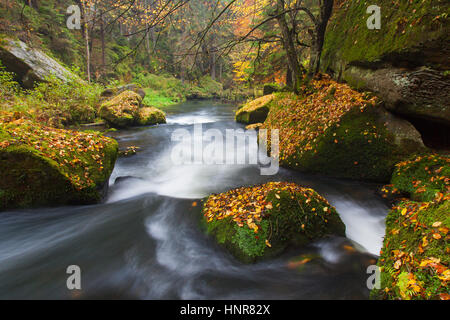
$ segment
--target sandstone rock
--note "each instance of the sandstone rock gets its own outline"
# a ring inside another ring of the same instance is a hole
[[[0,41],[0,59],[8,71],[13,72],[17,74],[18,80],[25,88],[32,88],[36,82],[46,81],[50,77],[55,77],[59,80],[66,82],[73,80],[79,81],[83,81],[77,76],[62,66],[55,60],[50,57],[40,50],[29,46],[25,43],[19,40],[13,40],[8,39]]]

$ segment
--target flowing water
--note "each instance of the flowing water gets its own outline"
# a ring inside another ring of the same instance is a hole
[[[233,116],[235,107],[210,101],[200,102],[193,101],[167,108],[167,124],[117,132],[112,135],[124,146],[133,145],[141,148],[137,155],[119,159],[110,180],[110,190],[104,203],[98,205],[35,209],[0,213],[0,299],[20,298],[61,299],[281,299],[364,299],[368,297],[366,267],[373,263],[381,247],[384,230],[384,220],[388,207],[374,194],[375,186],[359,182],[329,179],[282,169],[274,176],[261,176],[258,165],[217,165],[195,164],[175,165],[171,158],[172,147],[177,143],[170,140],[175,129],[186,129],[192,132],[194,123],[202,123],[203,129],[236,129],[244,127],[234,122]],[[335,206],[346,226],[346,238],[335,237],[322,240],[302,248],[294,248],[279,258],[246,266],[238,262],[203,233],[199,226],[200,205],[192,205],[209,194],[221,192],[237,186],[253,185],[267,181],[290,181],[314,188]],[[82,291],[69,291],[66,286],[68,265],[78,265],[81,269]],[[300,268],[288,268],[289,260],[307,254],[318,257]],[[246,150],[235,149],[236,154]]]

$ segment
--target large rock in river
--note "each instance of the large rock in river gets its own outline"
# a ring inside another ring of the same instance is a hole
[[[74,81],[82,81],[79,77],[68,70],[55,60],[40,50],[29,46],[25,43],[19,40],[4,39],[0,41],[0,59],[7,70],[16,74],[18,78],[17,80],[26,88],[32,88],[36,82],[40,82],[47,81],[50,77],[54,77],[59,80],[65,82]]]
[[[274,94],[269,94],[254,100],[247,103],[237,110],[235,117],[236,121],[241,123],[248,124],[252,124],[261,123],[265,121],[269,112],[270,104],[274,98]]]
[[[165,123],[166,121],[164,112],[154,107],[141,107],[142,98],[138,93],[131,91],[124,91],[110,100],[107,101],[102,104],[99,110],[100,116],[108,122],[108,124],[114,127],[123,128],[140,125],[151,125],[161,123]]]
[[[297,96],[293,94],[279,93],[271,104],[271,108],[267,119],[261,128],[272,129],[279,129],[280,137],[280,165],[303,171],[343,178],[360,179],[384,182],[389,181],[396,163],[414,154],[425,150],[420,134],[409,122],[395,116],[384,109],[377,98],[351,89],[348,85],[337,83],[323,76],[322,80],[315,80],[311,82],[312,92],[306,96]]]
[[[235,257],[244,262],[250,262],[275,256],[291,245],[300,246],[329,235],[345,236],[345,227],[335,209],[322,197],[313,190],[308,188],[304,188],[292,183],[270,182],[263,185],[239,188],[217,195],[212,195],[205,201],[203,209],[203,221],[206,225],[207,232],[232,253]]]
[[[109,177],[113,169],[118,154],[118,145],[115,140],[103,136],[97,132],[81,132],[45,127],[31,121],[3,115],[0,120],[0,210],[19,208],[73,204],[88,204],[100,201],[107,190]]]
[[[143,107],[139,110],[138,123],[140,125],[151,125],[161,123],[166,123],[166,119],[165,114],[164,112],[154,107]]]

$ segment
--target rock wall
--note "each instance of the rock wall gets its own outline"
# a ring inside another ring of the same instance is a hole
[[[354,88],[373,91],[385,101],[385,108],[400,115],[450,125],[450,108],[448,103],[450,96],[450,48],[448,14],[450,10],[450,2],[435,0],[419,1],[397,1],[377,0],[370,2],[358,0],[351,1],[337,1],[333,17],[328,27],[322,57],[322,70],[331,74],[334,78],[348,82]],[[381,9],[381,30],[368,30],[366,22],[369,16],[366,12],[368,5],[378,5]]]

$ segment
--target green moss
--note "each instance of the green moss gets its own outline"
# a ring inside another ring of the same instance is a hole
[[[412,52],[420,57],[420,46],[429,41],[445,41],[448,37],[448,21],[449,5],[448,1],[442,0],[418,1],[400,1],[380,0],[376,3],[381,9],[382,20],[380,30],[369,30],[366,25],[369,14],[365,13],[370,4],[365,1],[353,0],[342,4],[332,18],[327,29],[322,56],[322,69],[327,70],[337,59],[347,63],[360,61],[377,62],[388,56],[398,53]]]
[[[100,201],[117,157],[118,145],[116,141],[102,136],[98,133],[89,131],[83,133],[72,131],[42,127],[30,121],[16,123],[3,123],[0,128],[0,161],[2,169],[0,173],[0,188],[3,192],[1,193],[0,210],[15,208],[81,203],[92,203]]]
[[[367,108],[363,112],[358,108],[353,109],[342,117],[339,123],[335,124],[329,128],[313,143],[312,150],[302,153],[298,153],[293,157],[282,162],[290,165],[295,163],[297,169],[345,178],[374,180],[379,181],[388,181],[394,169],[394,165],[404,158],[404,153],[391,143],[392,139],[386,129],[381,124],[375,107]]]
[[[137,124],[142,125],[153,125],[162,123],[166,123],[166,117],[164,112],[156,108],[152,107],[144,107],[139,110],[139,116],[137,122]]]
[[[407,160],[397,164],[396,169],[392,177],[391,184],[401,192],[409,194],[413,200],[422,201],[430,201],[434,199],[438,193],[445,193],[450,186],[448,179],[450,175],[450,156],[446,155],[428,154],[417,157],[413,157]]]
[[[377,101],[377,98],[370,94],[358,92],[352,89],[348,85],[335,82],[325,76],[322,80],[312,82],[310,88],[301,95],[296,95],[288,93],[276,93],[271,101],[267,105],[270,111],[261,129],[279,129],[280,165],[298,170],[343,178],[360,179],[383,182],[389,181],[396,163],[415,153],[423,152],[424,147],[409,130],[413,130],[408,127],[397,131],[396,119],[387,114]]]
[[[442,202],[422,203],[407,201],[401,203],[390,211],[386,220],[386,234],[378,265],[381,269],[381,289],[372,291],[371,297],[377,299],[439,299],[441,294],[448,294],[448,288],[444,279],[450,263],[449,246],[447,234],[450,227],[450,201],[446,200]]]
[[[142,97],[138,94],[132,91],[124,91],[118,95],[102,104],[99,110],[100,116],[108,122],[111,126],[122,128],[131,126],[135,125],[139,116],[139,111],[140,105],[142,101]]]
[[[198,81],[198,85],[190,85],[186,94],[187,99],[215,99],[224,96],[224,93],[222,84],[214,80],[209,76],[204,76]]]
[[[304,189],[300,192],[293,193],[292,191],[281,188],[269,190],[265,201],[272,204],[272,208],[265,213],[263,219],[255,222],[258,227],[257,234],[246,224],[240,226],[230,217],[221,220],[213,219],[206,224],[207,232],[215,238],[217,242],[223,246],[240,261],[248,263],[276,256],[284,251],[290,246],[301,246],[331,234],[345,236],[345,227],[334,208],[329,205],[327,201],[311,189]]]

